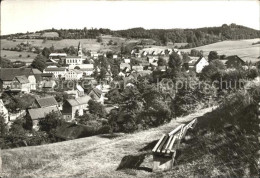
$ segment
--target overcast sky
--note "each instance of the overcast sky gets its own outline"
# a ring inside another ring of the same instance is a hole
[[[257,1],[206,1],[123,1],[85,1],[65,0],[61,1],[47,0],[6,0],[1,2],[1,33],[2,35],[28,31],[33,32],[39,30],[54,28],[58,29],[79,28],[81,29],[85,27],[90,28],[109,28],[113,30],[141,27],[148,29],[157,28],[193,28],[215,26],[219,26],[225,23],[227,24],[234,23],[242,25],[256,29],[260,29],[260,17],[259,13],[260,9],[260,3]]]

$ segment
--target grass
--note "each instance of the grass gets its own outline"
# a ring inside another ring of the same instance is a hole
[[[96,136],[74,140],[47,145],[19,148],[2,151],[3,169],[4,175],[7,177],[85,177],[145,177],[157,176],[157,174],[151,172],[152,164],[152,160],[151,149],[162,134],[168,132],[183,122],[187,122],[195,117],[198,117],[212,110],[212,107],[187,116],[173,120],[168,124],[155,128],[131,134],[120,135],[120,136],[111,138],[104,135]],[[123,160],[127,160],[132,157],[132,161],[141,160],[137,163],[137,167],[128,168]]]
[[[29,63],[33,61],[33,59],[38,55],[35,53],[21,51],[23,52],[20,52],[14,51],[0,50],[1,57],[7,58],[11,60],[11,62],[18,61],[18,60],[21,61]],[[22,55],[20,58],[19,55]],[[30,55],[30,57],[27,56]]]
[[[224,55],[228,56],[233,55],[237,55],[242,59],[246,61],[250,61],[255,62],[260,60],[258,59],[257,59],[260,55],[260,44],[253,45],[251,44],[260,40],[258,39],[248,39],[250,40],[246,40],[226,41],[218,42],[216,43],[207,45],[195,48],[193,49],[202,50],[203,50],[205,56],[207,56],[208,55],[210,51],[217,51],[219,55]],[[191,49],[183,49],[180,51],[190,52]]]

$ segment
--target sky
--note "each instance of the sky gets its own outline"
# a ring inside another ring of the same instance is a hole
[[[5,0],[1,2],[1,29],[0,34],[3,35],[24,32],[33,32],[40,30],[55,28],[56,29],[63,29],[76,28],[81,29],[85,27],[90,28],[108,28],[114,30],[126,29],[130,28],[141,27],[148,29],[194,28],[205,27],[220,26],[223,24],[229,24],[234,23],[256,29],[260,30],[260,4],[257,0],[245,1],[226,1],[222,0],[214,1],[98,1],[52,0]]]

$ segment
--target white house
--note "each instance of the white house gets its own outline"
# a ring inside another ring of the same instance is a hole
[[[66,58],[66,64],[71,65],[78,65],[83,64],[83,60],[85,60],[79,56],[69,56],[67,57]]]
[[[193,70],[197,73],[201,73],[202,69],[206,66],[210,64],[209,63],[204,57],[197,57],[199,58],[195,57],[190,57],[192,60],[188,63],[190,71],[191,70]]]
[[[2,100],[1,98],[0,100],[0,114],[3,114],[4,120],[5,118],[5,122],[6,124],[9,120],[9,116],[8,111],[4,105],[3,101]]]
[[[131,61],[131,59],[124,59],[124,63],[128,63],[128,65]]]
[[[50,67],[52,68],[47,68],[43,70],[43,73],[53,73],[54,77],[57,78],[64,78],[66,73],[67,73],[68,69],[64,67],[59,67],[61,68],[55,67],[57,68]]]
[[[83,76],[83,71],[82,71],[75,69],[71,69],[65,74],[64,78],[65,76],[65,80],[78,80],[82,78]]]
[[[118,57],[118,55],[114,54],[113,57],[113,59],[117,59]]]
[[[82,64],[80,65],[71,65],[70,64],[69,69],[77,69],[85,73],[86,76],[91,76],[94,70],[94,65],[92,64]]]

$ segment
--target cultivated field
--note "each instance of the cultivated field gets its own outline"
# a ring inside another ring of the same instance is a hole
[[[193,49],[202,50],[203,50],[205,56],[206,54],[207,56],[210,51],[217,51],[219,55],[223,55],[222,54],[229,56],[230,55],[237,55],[242,59],[246,61],[250,61],[255,62],[260,60],[260,59],[256,59],[260,56],[260,44],[252,45],[252,43],[259,41],[260,41],[260,39],[251,39],[247,40],[229,41],[225,41],[212,44],[199,47]],[[190,52],[191,49],[184,49],[180,51]]]
[[[86,177],[162,177],[162,173],[152,173],[152,159],[151,150],[163,133],[169,132],[183,122],[187,122],[212,110],[212,108],[200,110],[198,112],[191,115],[173,120],[168,124],[155,128],[132,134],[120,135],[116,137],[112,137],[109,135],[104,135],[96,136],[58,143],[46,145],[21,148],[5,150],[2,150],[2,156],[4,177]],[[189,172],[191,172],[197,169],[196,164],[190,165],[189,163],[176,166],[172,175],[176,177],[180,176],[183,169],[187,167]],[[132,166],[131,170],[128,166]]]

